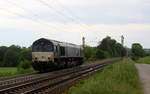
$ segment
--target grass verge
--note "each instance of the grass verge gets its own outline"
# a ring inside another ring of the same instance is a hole
[[[109,66],[103,70],[103,72],[98,73],[95,75],[86,80],[81,81],[80,84],[77,85],[73,87],[69,90],[68,94],[143,94],[143,91],[140,85],[139,77],[136,69],[134,65],[134,62],[130,59],[126,59],[122,61]]]
[[[5,77],[15,75],[17,74],[17,68],[9,67],[5,68],[7,67],[0,67],[0,77]]]
[[[5,77],[13,76],[16,75],[29,73],[36,72],[32,69],[30,69],[24,72],[20,72],[16,69],[18,68],[12,67],[0,67],[0,78]]]
[[[146,57],[145,57],[138,59],[140,60],[135,61],[138,63],[145,64],[150,64],[150,56]]]

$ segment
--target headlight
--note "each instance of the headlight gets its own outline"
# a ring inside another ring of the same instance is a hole
[[[37,60],[37,57],[35,57],[35,60]]]

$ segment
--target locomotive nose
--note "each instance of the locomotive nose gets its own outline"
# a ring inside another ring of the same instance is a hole
[[[53,56],[54,58],[53,52],[32,52],[32,55],[33,61],[44,62],[54,61],[53,60]]]

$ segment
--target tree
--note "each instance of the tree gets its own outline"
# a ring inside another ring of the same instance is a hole
[[[0,61],[3,61],[4,55],[7,49],[7,47],[6,46],[2,46],[1,48],[0,46]]]
[[[31,48],[23,48],[19,54],[18,61],[19,62],[27,60],[30,61],[32,60],[32,57],[31,52],[32,52]]]
[[[137,59],[144,56],[145,52],[141,44],[137,43],[133,43],[135,44],[132,44],[132,50],[131,48],[132,52],[133,59]]]
[[[98,49],[97,48],[96,53],[95,55],[97,59],[101,59],[108,58],[105,56],[107,56],[105,51],[101,50],[102,49]]]
[[[100,49],[104,51],[108,52],[111,57],[115,56],[116,52],[115,51],[115,47],[116,41],[111,39],[111,37],[107,36],[107,37],[103,39],[101,43],[98,47]]]
[[[94,59],[95,57],[95,49],[97,48],[91,47],[86,45],[84,49],[85,59],[88,60],[92,58]]]
[[[103,42],[100,42],[99,46],[98,44],[98,48],[103,49],[101,50],[108,51],[106,50],[110,49],[109,43],[109,39],[110,41],[111,39],[109,36],[105,38],[101,41]]]
[[[8,49],[5,54],[4,59],[3,63],[4,61],[4,66],[9,67],[15,67],[17,64],[17,54],[14,50],[10,49]]]
[[[16,67],[18,64],[18,56],[21,50],[21,47],[13,45],[11,46],[10,46],[7,50],[4,55],[4,61],[3,59],[4,66],[9,67]]]
[[[122,56],[120,57],[126,56],[127,51],[126,48],[122,47],[124,46],[119,43],[116,43],[115,48],[116,48],[117,56]]]
[[[4,61],[3,63],[5,52],[7,51],[7,47],[6,46],[2,46],[1,48],[0,46],[0,65],[1,67],[4,66]]]
[[[104,55],[109,55],[104,57],[117,57],[124,56],[126,52],[125,48],[119,43],[115,40],[114,39],[110,39],[112,38],[108,36],[107,37],[103,39],[101,43],[99,44],[97,48],[105,52],[106,53],[108,53]]]
[[[20,53],[21,49],[21,47],[17,45],[12,45],[8,48],[18,53]]]
[[[116,40],[112,39],[111,38],[108,42],[108,46],[109,44],[110,49],[108,49],[109,52],[112,57],[117,57],[118,55],[116,48],[116,44],[117,44]]]

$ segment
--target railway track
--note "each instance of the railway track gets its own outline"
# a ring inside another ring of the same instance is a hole
[[[0,78],[0,82],[3,81],[11,79],[19,78],[20,77],[24,77],[36,74],[39,72],[33,72],[35,73],[22,74],[9,77],[6,77]]]
[[[121,59],[122,58],[117,58],[115,59],[107,60],[97,63],[95,63],[83,65],[76,67],[62,70],[48,73],[32,75],[26,77],[21,77],[13,79],[6,80],[0,81],[0,94],[59,94],[63,92],[69,88],[71,86],[81,79],[82,79],[98,71],[102,70],[105,66],[109,64],[117,61]]]

